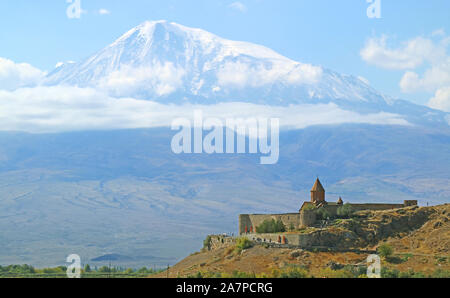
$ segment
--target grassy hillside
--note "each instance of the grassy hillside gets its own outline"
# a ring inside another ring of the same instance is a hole
[[[393,248],[393,254],[384,258],[382,262],[382,273],[384,277],[450,277],[450,204],[435,207],[402,209],[391,211],[369,212],[358,215],[368,216],[359,226],[350,229],[359,230],[358,235],[363,241],[355,242],[360,244],[361,252],[347,251],[336,251],[320,252],[313,250],[307,250],[283,248],[273,248],[263,245],[254,244],[251,248],[241,250],[234,244],[215,250],[204,250],[188,257],[168,270],[170,277],[216,277],[220,276],[237,277],[280,277],[284,276],[301,277],[355,277],[364,276],[367,271],[367,258],[371,250],[375,250],[383,245]],[[376,231],[376,238],[367,237]],[[158,276],[167,276],[166,271]],[[340,243],[335,243],[335,247],[341,247]],[[334,227],[329,227],[332,234]]]

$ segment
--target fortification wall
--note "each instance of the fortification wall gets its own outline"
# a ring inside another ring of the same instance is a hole
[[[347,231],[336,231],[319,230],[304,234],[292,234],[288,233],[272,234],[252,234],[246,235],[247,238],[259,244],[265,244],[276,247],[292,247],[304,249],[346,249],[353,248],[355,244],[358,240],[356,235]]]
[[[256,233],[256,227],[260,226],[265,220],[274,220],[276,221],[281,220],[288,230],[291,226],[295,229],[298,229],[302,227],[308,227],[313,226],[316,222],[317,217],[314,210],[303,210],[299,213],[281,214],[269,214],[265,215],[259,214],[244,214],[239,216],[239,235],[252,233]],[[418,201],[405,201],[404,204],[349,204],[355,212],[368,210],[377,211],[397,209],[409,206],[416,206]],[[337,216],[337,209],[343,205],[327,205],[323,207],[333,216]]]
[[[239,216],[239,234],[241,235],[246,233],[250,233],[251,231],[255,232],[256,227],[260,226],[265,220],[272,220],[272,219],[276,221],[281,220],[288,230],[292,225],[296,230],[301,226],[300,221],[300,213],[291,213],[289,214],[270,214],[266,215],[254,214],[244,214]]]
[[[300,214],[300,227],[308,227],[314,225],[314,222],[315,224],[317,218],[315,210],[303,210]]]
[[[418,206],[418,200],[405,200],[404,203],[404,207],[409,207]]]
[[[327,206],[323,207],[324,208],[332,215],[337,215],[337,210],[343,205],[325,205]]]
[[[216,250],[222,248],[228,247],[235,244],[236,243],[236,239],[233,237],[226,236],[220,235],[211,235],[209,236],[210,238],[209,249],[212,250]]]
[[[295,234],[279,233],[281,234],[249,234],[244,237],[246,237],[250,240],[259,243],[275,244],[282,245],[296,246],[297,248],[300,244],[300,239],[303,235]]]
[[[406,206],[403,204],[350,204],[354,211],[362,211],[366,210],[377,211],[387,210],[403,208]]]

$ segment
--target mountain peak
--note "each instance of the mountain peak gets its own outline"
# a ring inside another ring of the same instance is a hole
[[[83,61],[69,66],[58,68],[47,77],[47,84],[52,85],[63,84],[104,89],[112,96],[120,97],[127,96],[163,102],[182,103],[188,102],[205,104],[230,101],[238,101],[274,105],[338,101],[385,103],[384,97],[362,81],[350,76],[344,76],[321,67],[294,61],[266,47],[248,42],[227,40],[204,30],[185,26],[164,20],[144,22],[130,30],[110,45]]]
[[[176,26],[175,27],[176,23],[171,23],[165,20],[159,20],[157,21],[146,21],[134,28],[137,32],[138,31],[141,36],[146,36],[150,37],[152,36],[159,31],[173,31],[173,30]]]
[[[161,33],[165,33],[169,32],[176,33],[180,35],[184,34],[192,36],[185,36],[188,37],[194,37],[191,35],[200,34],[207,35],[212,37],[214,35],[204,30],[195,28],[186,27],[176,23],[165,20],[159,20],[155,21],[146,21],[142,23],[130,30],[121,37],[120,36],[119,40],[123,40],[135,35],[136,34],[140,37],[144,37],[150,39],[156,34]]]
[[[146,21],[128,31],[112,44],[111,43],[110,47],[117,45],[119,43],[131,38],[137,34],[137,36],[142,37],[149,39],[151,38],[157,26],[161,26],[163,28],[167,26],[168,22],[165,20],[161,20],[157,21]]]

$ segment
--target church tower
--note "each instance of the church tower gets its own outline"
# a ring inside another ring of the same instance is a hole
[[[325,199],[325,190],[322,185],[318,177],[311,191],[311,202],[317,205],[318,204],[326,202]]]

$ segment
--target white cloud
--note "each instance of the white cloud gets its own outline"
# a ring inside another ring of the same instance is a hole
[[[243,12],[243,13],[247,11],[247,6],[242,3],[238,1],[232,3],[228,6],[231,8],[238,11]]]
[[[360,54],[363,60],[378,67],[397,70],[412,69],[416,68],[423,64],[426,60],[431,58],[439,49],[436,48],[431,40],[422,37],[418,37],[403,43],[399,48],[389,48],[387,44],[388,37],[385,35],[379,38],[370,38],[366,43],[365,47],[361,50]]]
[[[13,90],[21,87],[30,86],[34,86],[38,84],[44,77],[46,73],[28,64],[24,63],[16,63],[8,59],[2,58],[0,56],[0,90]]]
[[[445,30],[443,28],[439,28],[441,29],[438,29],[432,32],[432,36],[435,36],[442,37],[446,35]]]
[[[438,89],[435,94],[435,95],[429,102],[429,106],[433,108],[445,111],[450,113],[450,87],[443,87],[445,88]],[[450,120],[449,123],[450,125]]]
[[[250,66],[248,63],[234,62],[228,62],[218,70],[217,74],[218,84],[223,87],[231,87],[238,88],[251,87],[256,88],[273,83],[279,80],[284,81],[290,84],[312,84],[317,82],[320,80],[322,73],[322,68],[306,64],[296,64],[293,66],[289,63],[274,63],[270,65],[262,65],[264,64]]]
[[[253,117],[280,118],[282,127],[300,129],[313,125],[351,123],[363,123],[385,125],[408,125],[408,122],[398,115],[386,113],[381,113],[365,115],[343,110],[334,104],[308,105],[297,105],[286,107],[277,107],[244,103],[224,103],[213,105],[166,105],[153,102],[128,98],[113,98],[95,89],[57,86],[53,87],[40,87],[33,88],[24,88],[13,91],[0,91],[0,130],[7,131],[22,131],[36,133],[87,130],[100,130],[163,127],[170,127],[172,120],[176,118],[183,117],[191,119],[194,111],[199,109],[203,111],[204,117],[229,118],[248,118]]]
[[[410,93],[414,92],[423,91],[433,92],[440,88],[447,86],[450,86],[450,57],[448,57],[447,61],[443,61],[439,64],[433,65],[426,70],[422,76],[417,73],[413,71],[409,71],[404,74],[400,82],[400,87],[404,93]]]
[[[132,95],[134,91],[142,89],[147,90],[151,87],[153,95],[160,96],[168,95],[176,91],[183,83],[183,78],[185,75],[185,69],[174,67],[173,63],[168,62],[164,64],[156,63],[150,66],[137,68],[124,65],[119,71],[115,71],[99,82],[99,88],[107,91],[111,94],[117,97]]]
[[[432,33],[430,38],[425,38],[420,36],[404,42],[399,47],[388,47],[387,42],[387,36],[383,36],[379,38],[372,38],[368,40],[365,46],[361,51],[361,55],[362,59],[369,63],[385,69],[402,70],[406,70],[401,79],[399,85],[403,93],[428,92],[436,95],[429,101],[428,106],[446,111],[448,111],[446,104],[447,101],[446,96],[448,88],[450,88],[450,56],[446,53],[450,43],[450,37],[448,37],[443,29],[438,29]],[[418,70],[419,67],[424,68],[423,72]]]
[[[97,12],[101,15],[108,15],[112,13],[107,9],[101,8],[103,9],[101,9]]]

